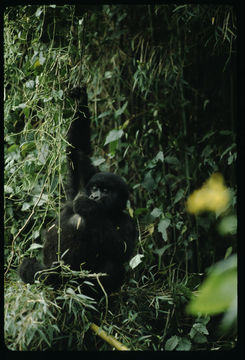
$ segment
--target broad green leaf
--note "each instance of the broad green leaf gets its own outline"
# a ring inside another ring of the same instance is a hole
[[[175,335],[173,336],[166,341],[165,348],[166,351],[171,351],[175,349],[179,342],[179,337]]]
[[[122,137],[124,133],[122,129],[117,130],[115,129],[113,130],[111,130],[107,136],[104,145],[106,145],[110,143],[118,140]]]
[[[233,235],[236,234],[237,230],[237,217],[233,215],[228,215],[230,216],[223,217],[219,224],[218,225],[218,231],[222,236],[229,234]]]
[[[205,325],[201,323],[195,323],[193,326],[193,330],[194,328],[196,332],[206,335],[210,334],[209,333]]]
[[[154,208],[152,212],[151,213],[152,216],[156,218],[160,216],[162,214],[162,210],[158,208]]]
[[[159,151],[155,158],[154,158],[156,162],[159,160],[162,162],[164,161],[164,156],[162,151]]]
[[[192,345],[190,340],[187,338],[185,337],[181,338],[183,337],[179,338],[179,340],[176,350],[179,351],[188,351],[190,350]]]
[[[29,209],[31,205],[30,203],[24,202],[22,206],[21,211],[25,211]]]
[[[167,241],[167,234],[166,230],[170,224],[170,219],[163,219],[159,222],[158,227],[158,231],[161,232],[162,236],[164,241]]]
[[[219,262],[211,269],[209,274],[207,278],[199,288],[198,295],[191,300],[187,307],[187,312],[188,312],[194,315],[204,314],[205,315],[212,315],[220,313],[226,311],[235,300],[236,302],[237,294],[237,277],[236,258],[236,254],[226,259]]]

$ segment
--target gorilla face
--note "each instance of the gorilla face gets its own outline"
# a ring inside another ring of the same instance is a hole
[[[99,186],[95,185],[90,189],[90,192],[89,199],[96,201],[100,201],[104,198],[108,196],[110,196],[110,192],[108,188],[100,188]]]
[[[100,204],[106,212],[122,211],[126,208],[126,204],[128,197],[128,187],[122,178],[114,174],[105,172],[101,172],[94,175],[89,182],[86,187],[86,192],[89,199],[93,200]]]

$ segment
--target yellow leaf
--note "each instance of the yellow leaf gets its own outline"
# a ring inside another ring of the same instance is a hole
[[[40,66],[41,66],[39,59],[38,58],[34,64],[34,68],[36,68]]]
[[[127,120],[123,123],[122,128],[123,129],[125,129],[128,125],[130,121],[128,120]]]
[[[129,215],[133,218],[134,212],[132,208],[129,208],[128,211],[129,211]]]

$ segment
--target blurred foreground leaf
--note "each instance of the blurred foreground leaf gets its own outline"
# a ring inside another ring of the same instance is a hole
[[[193,315],[212,315],[217,314],[223,312],[227,310],[236,303],[237,295],[237,258],[236,253],[228,258],[217,263],[211,268],[209,274],[207,278],[200,287],[198,295],[191,300],[187,307],[187,311]]]
[[[226,208],[228,204],[230,199],[230,195],[229,191],[224,184],[223,176],[219,173],[214,173],[203,185],[200,189],[194,191],[189,197],[187,201],[187,210],[189,213],[196,214],[206,211],[223,212]]]

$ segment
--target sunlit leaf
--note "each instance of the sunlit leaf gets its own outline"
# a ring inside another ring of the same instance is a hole
[[[145,256],[142,254],[138,254],[136,255],[130,260],[129,265],[132,269],[136,268],[142,261],[141,259]]]
[[[28,250],[33,250],[43,248],[43,245],[41,244],[36,243],[32,243]]]

